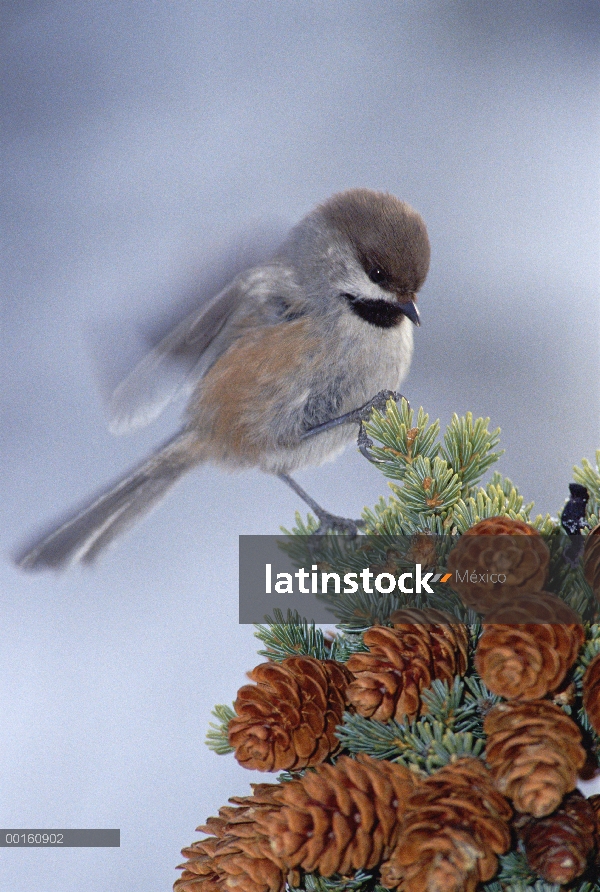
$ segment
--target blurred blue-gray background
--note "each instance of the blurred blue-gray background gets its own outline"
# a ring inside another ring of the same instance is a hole
[[[303,507],[280,483],[257,473],[229,476],[207,467],[191,475],[160,508],[90,571],[27,577],[12,566],[8,556],[23,539],[126,469],[175,429],[179,406],[146,431],[118,440],[107,432],[103,395],[143,352],[144,342],[222,275],[252,228],[285,228],[334,191],[360,185],[389,191],[413,203],[428,223],[433,263],[420,300],[422,319],[413,367],[404,389],[412,404],[447,422],[454,411],[481,413],[503,429],[501,468],[543,512],[561,509],[574,464],[600,446],[598,343],[599,4],[595,2],[401,2],[397,0],[185,0],[113,3],[98,0],[4,3],[2,14],[2,427],[0,719],[0,827],[121,827],[121,849],[1,850],[0,888],[45,892],[166,891],[174,880],[179,848],[195,838],[194,827],[257,778],[202,744],[213,703],[231,701],[257,657],[251,628],[237,626],[237,534],[274,533]],[[387,489],[378,472],[350,450],[333,464],[299,475],[300,482],[329,509],[353,516]]]

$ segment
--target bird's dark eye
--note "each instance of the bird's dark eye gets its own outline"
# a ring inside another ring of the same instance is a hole
[[[382,283],[388,278],[386,273],[380,266],[375,266],[368,270],[367,274],[369,278],[373,283],[378,284]]]

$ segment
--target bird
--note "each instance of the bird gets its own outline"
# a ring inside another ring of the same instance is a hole
[[[178,393],[189,396],[182,428],[140,464],[16,555],[16,563],[25,570],[59,569],[76,562],[91,564],[110,542],[151,509],[186,472],[205,461],[232,470],[254,468],[279,477],[318,513],[320,529],[357,532],[355,523],[325,512],[292,478],[294,471],[335,458],[355,437],[354,424],[365,419],[374,405],[381,408],[407,375],[413,352],[413,329],[420,321],[415,300],[430,267],[430,244],[424,220],[416,210],[390,193],[356,187],[333,195],[305,215],[268,259],[241,272],[227,285],[172,329],[114,390],[110,401],[111,429],[118,434],[150,423]]]

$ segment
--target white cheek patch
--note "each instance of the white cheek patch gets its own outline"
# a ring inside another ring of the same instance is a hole
[[[331,283],[338,293],[349,293],[368,300],[385,300],[391,302],[395,301],[395,296],[369,279],[362,266],[351,251],[338,243],[332,246],[329,250],[332,261],[332,268],[336,270],[337,274]]]
[[[367,299],[383,299],[391,302],[395,302],[395,297],[391,292],[387,291],[371,281],[363,271],[363,281],[361,291],[361,296]]]

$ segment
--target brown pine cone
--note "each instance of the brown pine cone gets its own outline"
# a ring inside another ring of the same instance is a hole
[[[421,610],[415,608],[396,611],[390,618],[394,628],[379,626],[372,627],[364,633],[363,639],[370,652],[352,654],[346,665],[354,677],[347,690],[347,698],[360,715],[384,721],[394,718],[401,721],[406,716],[411,720],[423,711],[420,694],[436,679],[451,681],[457,673],[463,675],[466,669],[468,641],[466,627],[444,612],[431,609]]]
[[[234,706],[237,715],[229,723],[229,743],[235,750],[235,757],[242,766],[251,769],[270,771],[305,768],[320,763],[339,748],[339,742],[335,736],[335,729],[341,722],[346,703],[345,690],[351,677],[344,665],[330,660],[321,661],[311,657],[289,657],[279,663],[271,662],[260,664],[247,675],[256,683],[243,686],[239,691]]]
[[[583,554],[583,569],[586,580],[592,589],[597,600],[600,601],[600,524],[590,531],[586,538]]]
[[[594,811],[596,819],[596,823],[599,833],[600,831],[600,794],[595,794],[588,798],[588,801],[592,807]]]
[[[581,734],[577,725],[561,708],[546,700],[521,702],[515,701],[497,704],[484,718],[484,730],[487,736],[486,755],[497,789],[511,799],[517,810],[539,818],[549,814],[557,808],[565,795],[576,787],[577,771],[583,766],[586,756],[581,744]]]
[[[588,798],[588,801],[591,806],[594,813],[594,821],[595,843],[596,852],[595,861],[599,874],[600,872],[600,794],[595,794]]]
[[[189,847],[182,849],[182,853],[188,860],[185,864],[179,865],[177,869],[182,869],[183,873],[173,886],[174,892],[222,892],[221,878],[216,868],[215,852],[219,839],[214,836],[210,836],[203,840],[195,842]]]
[[[429,532],[420,532],[412,535],[410,542],[410,546],[405,556],[407,561],[414,563],[420,563],[423,568],[432,568],[436,566],[438,558],[436,547],[436,536]]]
[[[506,799],[494,788],[490,774],[482,761],[472,758],[464,758],[446,766],[424,780],[409,797],[399,840],[390,858],[381,866],[381,883],[388,888],[400,887],[403,892],[474,892],[478,884],[492,878],[498,869],[497,855],[506,851],[510,844],[509,821],[512,811]]]
[[[309,872],[318,871],[321,876],[328,877],[335,873],[348,874],[360,868],[371,869],[387,857],[397,838],[405,804],[415,785],[414,775],[402,765],[361,755],[355,760],[345,756],[340,757],[335,765],[323,764],[299,779],[282,785],[278,797],[280,810],[265,813],[256,819],[263,832],[270,837],[272,853],[285,868],[301,868]]]
[[[583,680],[583,704],[591,725],[598,735],[600,732],[600,653],[591,660],[586,670]]]
[[[522,592],[517,598],[506,603],[497,605],[486,616],[485,622],[512,624],[540,623],[555,624],[568,624],[582,625],[581,617],[561,598],[547,591]]]
[[[546,591],[523,595],[515,604],[504,604],[495,608],[486,615],[482,634],[477,645],[474,664],[482,679],[492,692],[507,699],[532,700],[542,698],[559,687],[574,662],[585,637],[579,616],[560,599]]]
[[[541,590],[546,579],[550,556],[548,549],[539,533],[531,526],[522,521],[500,516],[480,521],[464,533],[451,551],[448,558],[448,569],[453,575],[452,586],[459,594],[464,604],[485,615],[494,607],[512,599],[521,593]]]
[[[256,822],[257,816],[277,810],[279,806],[276,800],[281,785],[258,784],[253,786],[253,796],[233,797],[229,800],[236,805],[222,807],[219,811],[219,817],[213,817],[196,829],[211,835],[181,851],[188,861],[178,867],[184,872],[174,885],[175,892],[229,892],[234,889],[243,892],[283,892],[286,884],[283,871],[272,856],[270,842],[263,834]]]
[[[520,839],[523,843],[527,860],[531,868],[543,879],[550,883],[567,884],[584,872],[595,844],[595,829],[596,817],[593,807],[579,791],[574,791],[566,796],[557,810],[544,818],[538,819],[527,816],[519,816],[514,825]]]

